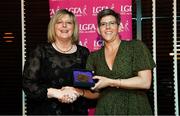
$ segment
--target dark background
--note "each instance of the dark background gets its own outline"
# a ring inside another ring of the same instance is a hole
[[[7,115],[22,115],[22,68],[23,70],[22,61],[22,43],[21,4],[21,0],[4,0],[0,2],[0,67],[0,115],[4,114]],[[175,115],[174,94],[174,82],[173,61],[173,57],[168,54],[173,51],[173,0],[156,0],[156,32],[157,72],[157,81],[158,95],[157,99],[158,105],[158,115]],[[47,27],[49,20],[49,0],[24,0],[25,32],[24,36],[25,38],[25,54],[27,53],[38,44],[46,41],[47,39],[46,35]],[[133,14],[133,40],[140,34],[143,36],[140,38],[148,47],[152,51],[152,1],[150,0],[132,0]],[[148,93],[152,108],[154,108],[153,102],[154,104],[153,84],[152,87]],[[180,30],[180,9],[177,9],[177,29]],[[137,27],[141,26],[142,33],[137,33]],[[180,34],[178,30],[177,38],[180,42]],[[139,16],[141,21],[141,25],[137,24]],[[177,4],[177,8],[180,8],[180,4],[178,0]],[[141,9],[141,13],[137,12],[137,9]],[[180,62],[178,59],[178,69],[180,66]]]

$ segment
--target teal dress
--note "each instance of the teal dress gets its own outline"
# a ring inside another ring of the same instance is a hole
[[[93,70],[95,73],[95,75],[104,76],[113,79],[125,79],[130,78],[137,75],[138,71],[155,68],[155,64],[149,50],[148,49],[143,42],[142,42],[138,40],[133,40],[131,41],[121,41],[112,69],[113,70],[110,70],[105,60],[104,47],[103,47],[99,50],[92,53],[90,55],[87,62],[86,68],[89,70]],[[116,88],[110,87],[108,87],[103,89],[99,92],[101,93],[97,103],[96,110],[95,114],[98,115],[151,115],[152,111],[145,90],[141,90],[133,89],[135,90],[125,89]]]

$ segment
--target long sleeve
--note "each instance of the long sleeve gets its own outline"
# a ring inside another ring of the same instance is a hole
[[[42,52],[40,47],[37,47],[36,49],[29,54],[28,59],[25,63],[24,69],[23,72],[23,89],[25,93],[27,96],[28,97],[32,99],[39,100],[37,101],[42,100],[47,98],[47,88],[45,84],[41,84],[41,72],[40,74],[41,68],[41,64]]]

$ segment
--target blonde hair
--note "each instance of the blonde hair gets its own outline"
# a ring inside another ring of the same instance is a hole
[[[60,16],[61,17],[65,15],[68,15],[72,18],[74,26],[74,30],[72,36],[72,44],[78,44],[79,42],[79,31],[77,21],[75,15],[71,12],[65,9],[61,9],[61,10],[56,11],[56,13],[52,16],[50,21],[48,25],[48,32],[47,34],[48,38],[48,42],[51,43],[55,42],[55,25],[57,22]]]

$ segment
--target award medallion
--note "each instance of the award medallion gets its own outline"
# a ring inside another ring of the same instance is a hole
[[[84,88],[89,88],[93,87],[95,83],[92,78],[93,76],[93,75],[92,71],[87,70],[83,70],[75,69],[77,70],[73,70],[73,82],[74,86]]]

